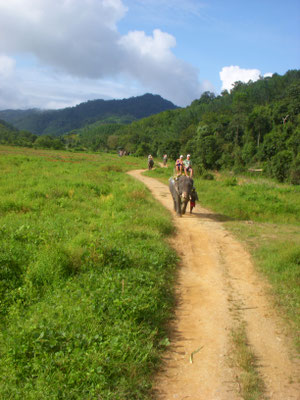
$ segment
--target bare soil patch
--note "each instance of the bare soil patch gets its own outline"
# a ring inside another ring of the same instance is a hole
[[[167,186],[152,178],[141,175],[144,170],[130,171],[129,174],[143,182],[163,205],[172,212],[177,232],[171,243],[181,257],[181,262],[176,290],[178,304],[175,311],[175,319],[170,328],[170,346],[164,357],[163,367],[155,379],[155,392],[159,400],[233,400],[242,398],[238,374],[238,367],[231,363],[233,350],[231,336],[232,329],[241,323],[245,324],[247,340],[257,360],[257,368],[266,390],[260,398],[274,400],[300,399],[299,370],[299,361],[293,355],[292,346],[283,322],[274,309],[272,299],[268,297],[268,283],[256,272],[249,255],[241,243],[236,240],[221,224],[227,218],[213,213],[197,205],[192,215],[188,214],[179,219],[173,211],[173,202]]]

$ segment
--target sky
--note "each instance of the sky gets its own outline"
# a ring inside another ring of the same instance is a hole
[[[73,106],[82,102],[95,99],[121,99],[150,93],[157,94],[179,106],[185,107],[200,96],[205,91],[211,91],[217,95],[226,89],[230,91],[235,81],[249,82],[277,73],[283,75],[287,70],[300,68],[300,0],[115,0],[0,0],[0,110],[37,108],[55,109]]]

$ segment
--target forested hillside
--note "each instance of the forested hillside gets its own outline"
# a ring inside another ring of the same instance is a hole
[[[122,119],[106,122],[102,120],[87,124],[88,118],[84,119],[85,125],[80,128],[70,129],[67,133],[56,139],[49,135],[29,138],[26,143],[22,140],[23,145],[48,148],[65,148],[70,150],[115,151],[121,148],[132,154],[139,156],[145,156],[150,153],[159,157],[166,152],[173,160],[180,154],[191,153],[195,169],[200,173],[208,169],[230,169],[237,172],[250,168],[258,168],[268,175],[275,177],[280,181],[290,181],[296,184],[300,184],[300,70],[291,70],[282,76],[275,74],[271,77],[248,83],[236,82],[230,93],[226,91],[217,96],[210,92],[203,93],[200,99],[194,100],[189,107],[165,111],[124,125]],[[137,98],[129,99],[136,119],[141,117],[143,111],[137,105]],[[10,139],[2,135],[1,143],[20,144],[20,140],[15,138],[17,134],[14,130]],[[96,102],[89,102],[78,106],[80,110],[92,106]],[[157,98],[157,96],[145,95],[143,100]],[[67,113],[65,118],[64,129],[68,126]],[[73,113],[72,109],[66,109],[60,112]],[[150,107],[148,113],[154,113],[154,109]],[[55,124],[63,120],[57,119]]]
[[[38,135],[47,134],[54,136],[58,136],[71,130],[80,128],[98,121],[109,123],[122,123],[126,124],[162,111],[177,108],[174,104],[158,95],[146,94],[144,95],[121,100],[94,100],[82,103],[74,107],[71,107],[60,110],[50,110],[44,111],[36,109],[28,110],[8,110],[0,111],[0,118],[12,124],[19,129],[26,130]]]
[[[256,82],[243,83],[236,82],[231,92],[224,91],[221,95],[216,97],[213,93],[207,92],[203,93],[200,99],[196,100],[187,108],[164,112],[119,128],[112,134],[108,136],[105,127],[90,127],[81,132],[78,138],[83,146],[91,146],[92,138],[98,141],[107,135],[106,147],[113,148],[124,147],[127,151],[140,155],[151,153],[160,157],[165,151],[173,160],[181,153],[191,153],[194,163],[200,172],[204,169],[232,169],[240,171],[247,167],[259,167],[272,176],[282,181],[290,178],[294,183],[299,182],[300,119],[299,115],[300,105],[300,70],[289,71],[283,76],[275,74],[270,78],[263,78]]]
[[[38,136],[28,131],[18,129],[14,127],[8,123],[0,119],[0,144],[17,145],[15,146],[33,147],[40,148],[63,149],[65,148],[65,144],[61,139],[57,138],[47,135]]]
[[[119,139],[118,145],[125,146],[127,142],[135,146],[135,150],[141,146],[148,149],[144,153],[151,152],[159,155],[166,151],[175,158],[179,152],[190,152],[208,168],[230,167],[237,162],[248,163],[255,160],[264,160],[270,158],[279,150],[289,150],[296,154],[299,150],[300,71],[288,71],[284,76],[275,75],[271,78],[265,78],[253,83],[245,84],[237,81],[231,93],[224,91],[221,95],[216,97],[213,93],[205,92],[199,100],[195,100],[188,108],[165,112],[131,124],[118,131]]]
[[[31,133],[27,131],[21,131],[17,129],[5,121],[1,120],[0,121],[0,144],[9,144],[23,146],[30,146],[34,143],[37,138],[36,136]]]

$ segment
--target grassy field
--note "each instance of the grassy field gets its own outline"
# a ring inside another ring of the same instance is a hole
[[[166,243],[165,238],[173,232],[170,216],[164,208],[155,202],[146,188],[123,172],[127,170],[145,167],[146,162],[132,157],[119,158],[113,155],[85,154],[15,148],[0,146],[0,153],[0,333],[0,398],[6,400],[57,399],[141,400],[151,398],[151,377],[159,362],[160,354],[168,344],[164,327],[171,313],[173,303],[172,290],[174,271],[177,261],[175,254]]]
[[[286,184],[281,184],[265,178],[253,176],[234,176],[224,173],[214,174],[214,180],[209,180],[195,177],[195,184],[201,205],[213,211],[218,214],[218,219],[241,240],[245,243],[252,255],[257,267],[268,279],[272,286],[272,291],[275,301],[283,312],[291,326],[291,331],[296,339],[296,347],[300,350],[299,332],[300,328],[300,315],[299,311],[300,301],[300,186],[294,186]],[[146,174],[155,177],[166,183],[173,172],[173,167],[168,168],[158,168]]]
[[[170,214],[154,200],[146,188],[125,174],[128,169],[146,168],[146,160],[105,154],[90,154],[35,150],[0,146],[0,353],[0,399],[62,399],[137,400],[150,399],[152,376],[160,362],[160,354],[168,344],[165,326],[172,313],[173,300],[172,291],[177,259],[165,240],[173,231]],[[214,180],[195,179],[201,205],[215,211],[228,228],[248,246],[258,267],[270,280],[278,306],[283,309],[295,332],[300,329],[299,311],[300,220],[299,187],[280,184],[265,179],[217,174]],[[172,174],[172,169],[159,168],[148,173],[166,182]]]

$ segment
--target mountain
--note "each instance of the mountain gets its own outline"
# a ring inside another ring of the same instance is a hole
[[[170,110],[178,108],[173,103],[162,98],[161,96],[148,93],[144,95],[120,100],[94,100],[85,102],[73,107],[57,110],[41,110],[37,109],[23,110],[6,110],[0,111],[0,118],[12,124],[19,129],[26,130],[38,135],[49,134],[57,136],[75,129],[78,129],[98,121],[105,123],[128,123],[166,110]]]

